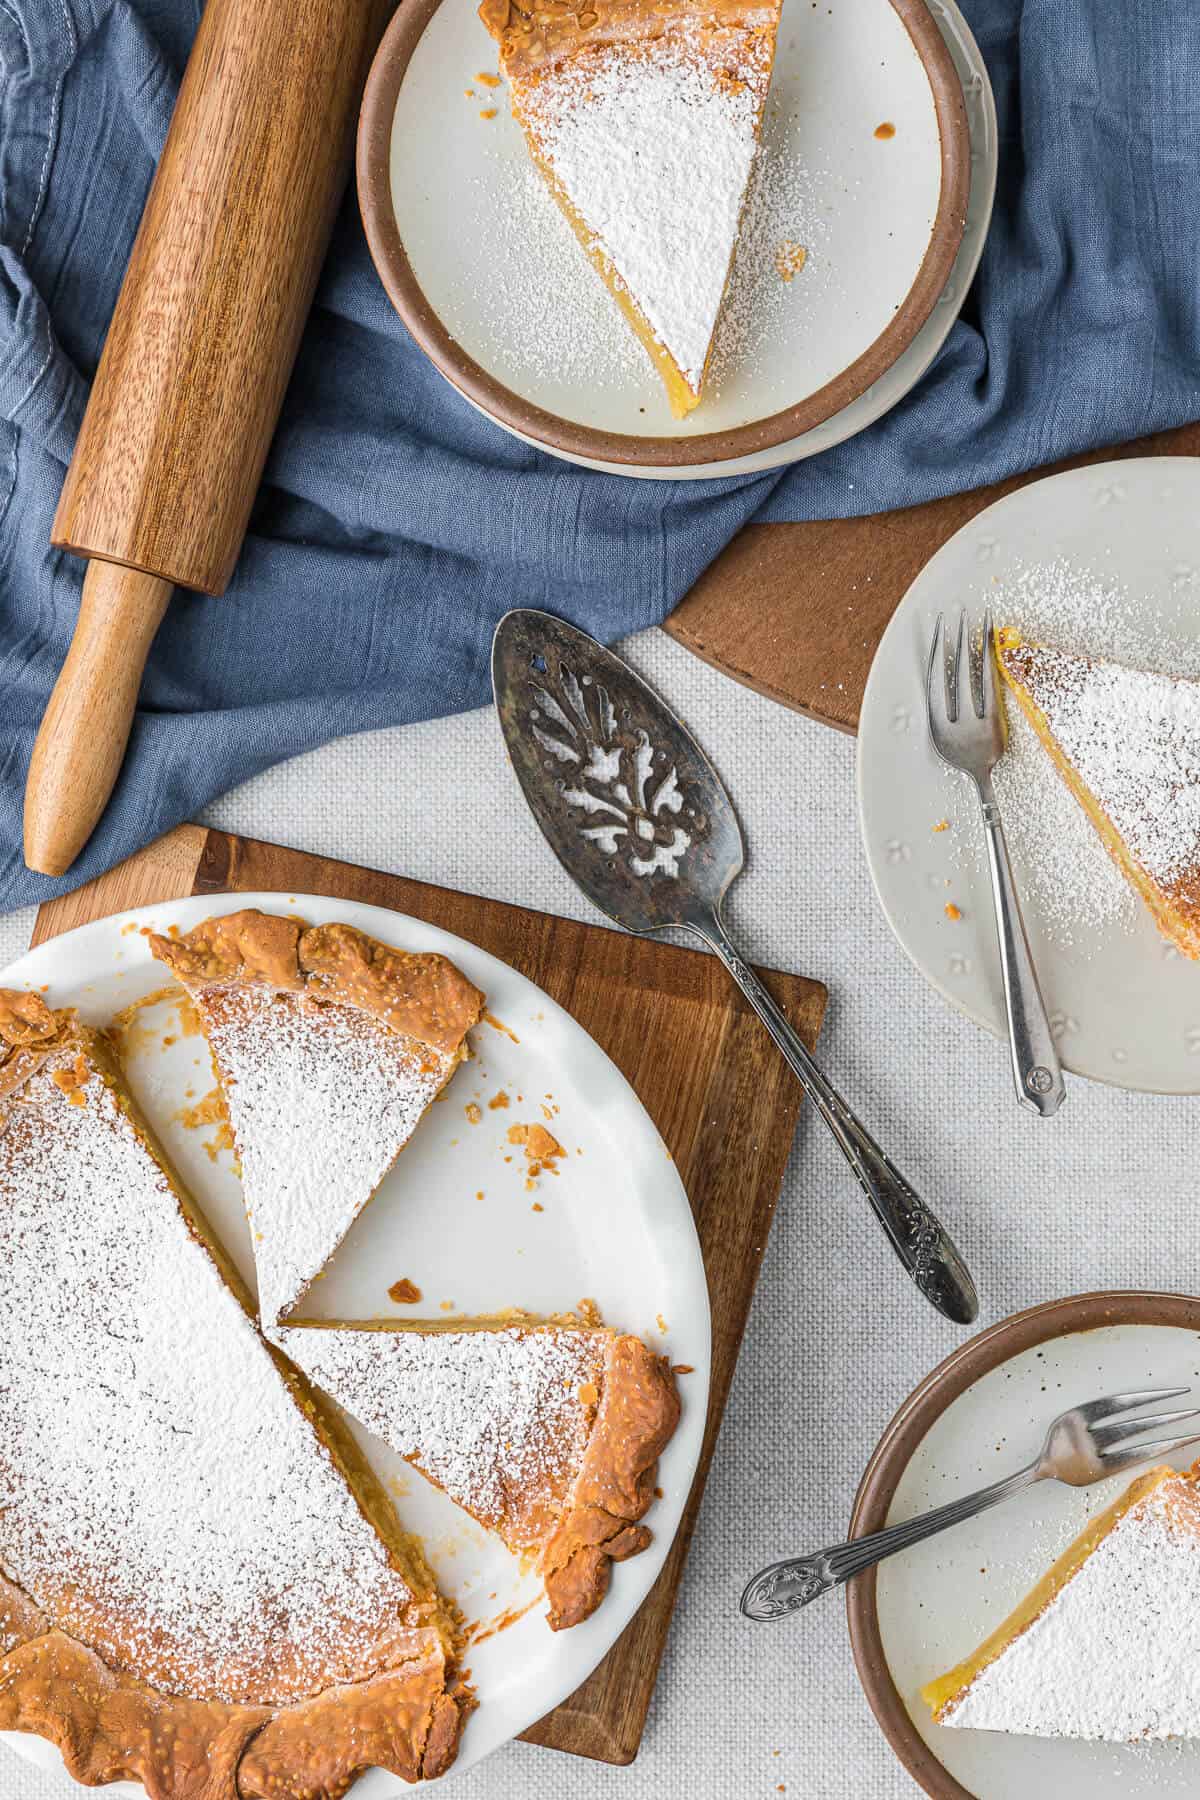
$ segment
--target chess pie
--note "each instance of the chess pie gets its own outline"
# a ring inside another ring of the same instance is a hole
[[[1196,1672],[1200,1664],[1200,1495],[1196,1467],[1184,1474],[1162,1465],[1139,1477],[1115,1502],[1090,1523],[1011,1614],[966,1660],[924,1688],[923,1697],[940,1725],[1050,1737],[1129,1742],[1200,1736]]]
[[[735,253],[746,196],[758,149],[775,50],[781,0],[718,0],[714,6],[674,0],[485,0],[479,14],[499,46],[499,61],[533,160],[594,266],[663,379],[673,413],[682,418],[698,405]]]
[[[1146,904],[1163,935],[1187,958],[1200,958],[1200,681],[1136,669],[1027,640],[1011,627],[997,634],[997,661],[1003,677],[1065,783],[1095,827],[1113,860]]]
[[[543,1574],[553,1629],[571,1627],[593,1613],[608,1589],[612,1563],[644,1550],[652,1535],[641,1521],[652,1501],[657,1460],[679,1421],[679,1400],[670,1366],[636,1337],[611,1331],[591,1315],[542,1322],[515,1313],[446,1323],[383,1321],[300,1324],[280,1332],[280,1344],[315,1383]]]
[[[342,923],[308,927],[298,918],[247,910],[208,919],[183,937],[151,936],[150,949],[185,987],[196,1005],[223,1089],[240,1166],[257,1270],[261,1319],[268,1336],[305,1295],[466,1053],[466,1033],[482,1014],[483,996],[445,957],[395,950]]]
[[[195,1205],[173,1179],[122,1082],[105,1038],[29,992],[0,991],[0,1311],[5,1321],[0,1420],[0,1730],[35,1732],[58,1744],[70,1773],[85,1784],[138,1780],[155,1800],[339,1800],[364,1766],[379,1765],[411,1780],[440,1773],[451,1764],[471,1698],[457,1670],[456,1618],[338,1417],[259,1332],[241,1280]],[[452,1054],[455,1030],[447,1021],[438,1056]]]

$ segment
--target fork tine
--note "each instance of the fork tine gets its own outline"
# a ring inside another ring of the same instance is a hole
[[[1200,1408],[1190,1408],[1139,1418],[1099,1425],[1092,1432],[1093,1442],[1098,1450],[1107,1449],[1147,1431],[1169,1426],[1200,1417]]]
[[[960,716],[963,698],[963,680],[966,645],[966,608],[960,610],[958,629],[950,679],[953,685],[953,705],[949,715],[952,722],[957,722]],[[968,692],[970,691],[970,671],[968,666],[966,673]]]
[[[979,717],[987,719],[994,710],[997,703],[993,616],[990,608],[985,612],[979,669],[980,678]]]
[[[944,615],[939,612],[935,625],[927,668],[927,714],[931,731],[933,731],[939,718],[944,718],[945,676],[945,642]],[[942,707],[937,705],[937,687],[934,674],[940,669],[942,673]]]
[[[986,628],[978,646],[964,610],[961,618],[965,628],[968,686],[972,708],[976,718],[981,719],[985,718],[985,684],[984,661],[987,654]]]
[[[1117,1473],[1135,1466],[1169,1456],[1186,1447],[1200,1442],[1200,1432],[1178,1437],[1153,1441],[1147,1444],[1140,1444],[1127,1450],[1100,1453],[1099,1459],[1107,1474]]]
[[[1130,1391],[1104,1397],[1082,1405],[1075,1409],[1086,1424],[1090,1425],[1110,1418],[1120,1412],[1143,1406],[1153,1401],[1164,1401],[1188,1394],[1192,1391],[1188,1386],[1166,1389],[1151,1389]]]

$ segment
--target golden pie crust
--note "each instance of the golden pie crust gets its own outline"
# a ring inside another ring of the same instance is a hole
[[[646,1549],[652,1533],[640,1522],[653,1500],[658,1459],[678,1424],[680,1409],[677,1387],[667,1359],[654,1353],[636,1336],[620,1335],[612,1344],[594,1427],[566,1510],[538,1556],[550,1609],[548,1619],[552,1629],[561,1630],[579,1623],[594,1612],[608,1592],[612,1565]]]
[[[461,1049],[466,1033],[482,1017],[484,997],[446,958],[436,954],[412,954],[392,948],[343,923],[308,927],[301,919],[248,909],[207,919],[180,939],[151,934],[150,949],[189,988],[211,984],[268,986],[301,993],[316,1003],[335,1002],[372,1014],[391,1028],[445,1053]]]

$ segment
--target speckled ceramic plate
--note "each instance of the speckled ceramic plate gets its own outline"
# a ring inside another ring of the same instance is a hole
[[[1051,477],[1015,492],[978,515],[933,557],[904,597],[880,644],[864,696],[858,742],[858,792],[861,827],[875,887],[897,939],[921,971],[956,1006],[1000,1036],[1005,1030],[998,953],[977,807],[967,779],[944,768],[928,741],[924,695],[926,661],[937,613],[995,606],[998,624],[1008,619],[1069,648],[1182,674],[1200,675],[1200,461],[1183,458],[1146,458],[1101,464]],[[1131,895],[1026,725],[1017,721],[1010,774],[1024,770],[1015,788],[998,770],[998,787],[1030,937],[1063,1063],[1070,1070],[1123,1087],[1176,1093],[1200,1093],[1200,965],[1185,961],[1161,938],[1144,907]],[[1007,1058],[997,1053],[996,1096],[1009,1080]],[[963,916],[946,917],[948,902]]]
[[[858,1672],[881,1727],[910,1774],[936,1800],[1179,1800],[1200,1788],[1200,1740],[1133,1746],[1049,1740],[936,1726],[920,1698],[920,1687],[961,1660],[1004,1618],[1086,1522],[1120,1493],[1131,1475],[1079,1491],[1049,1481],[887,1562],[849,1586],[847,1610]],[[952,1354],[906,1401],[883,1435],[859,1489],[852,1530],[860,1535],[906,1519],[991,1482],[1033,1460],[1050,1419],[1071,1404],[1122,1390],[1182,1386],[1200,1389],[1200,1300],[1164,1294],[1106,1293],[1072,1297],[1017,1315],[981,1334]],[[1186,1451],[1173,1460],[1182,1468],[1192,1459]]]
[[[982,61],[952,0],[859,0],[829,9],[786,0],[766,129],[763,171],[774,198],[756,212],[764,227],[744,234],[706,400],[685,422],[672,420],[656,376],[537,178],[504,94],[480,86],[479,75],[495,68],[494,44],[475,16],[475,0],[418,0],[395,21],[372,76],[359,137],[359,191],[373,256],[398,310],[432,360],[468,399],[516,435],[586,465],[675,478],[776,466],[862,428],[917,380],[954,320],[981,251],[995,179],[994,111]],[[773,268],[777,241],[805,243],[809,260],[787,285]]]
[[[163,988],[165,971],[151,957],[139,927],[188,929],[204,917],[244,907],[293,907],[310,922],[343,920],[386,941],[448,955],[487,993],[490,1012],[508,1031],[481,1025],[471,1034],[477,1055],[456,1076],[331,1262],[318,1294],[324,1317],[374,1317],[390,1310],[386,1287],[404,1275],[421,1287],[433,1317],[492,1311],[514,1305],[550,1313],[592,1296],[610,1323],[637,1332],[694,1370],[680,1380],[684,1415],[659,1467],[663,1494],[646,1520],[655,1534],[649,1550],[614,1568],[611,1594],[588,1622],[557,1635],[546,1626],[539,1586],[493,1538],[374,1438],[357,1432],[377,1473],[397,1491],[404,1520],[421,1534],[444,1591],[484,1625],[530,1606],[517,1622],[471,1646],[470,1663],[480,1703],[464,1734],[457,1767],[461,1771],[547,1713],[588,1677],[636,1611],[662,1567],[694,1476],[707,1408],[710,1335],[706,1279],[692,1215],[679,1175],[656,1129],[624,1077],[570,1015],[521,974],[475,946],[413,918],[352,901],[262,893],[184,899],[101,920],[47,941],[2,974],[4,986],[49,986],[49,1003],[75,1005],[88,1022],[104,1023],[129,1002]],[[129,1067],[130,1082],[157,1132],[249,1282],[254,1268],[240,1190],[228,1152],[210,1157],[201,1131],[185,1129],[176,1118],[188,1088],[204,1094],[212,1079],[204,1043],[183,1035],[170,1002],[145,1011]],[[553,1095],[553,1130],[569,1153],[560,1176],[532,1195],[506,1141],[506,1126],[521,1116],[539,1118],[545,1097]],[[356,1800],[382,1800],[411,1791],[397,1778],[376,1769],[355,1786]],[[61,1768],[56,1749],[34,1736],[7,1739],[30,1760]],[[486,1101],[501,1089],[513,1100],[509,1110],[489,1110]],[[478,1125],[464,1115],[472,1099],[483,1107]],[[123,1784],[105,1791],[140,1795],[142,1789]]]

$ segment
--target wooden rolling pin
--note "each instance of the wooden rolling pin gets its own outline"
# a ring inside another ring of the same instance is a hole
[[[131,258],[54,522],[52,542],[89,559],[75,636],[35,742],[26,788],[24,835],[27,866],[53,876],[65,872],[88,840],[116,782],[130,731],[145,660],[174,584],[218,596],[232,575],[350,164],[357,106],[392,0],[208,0]]]

